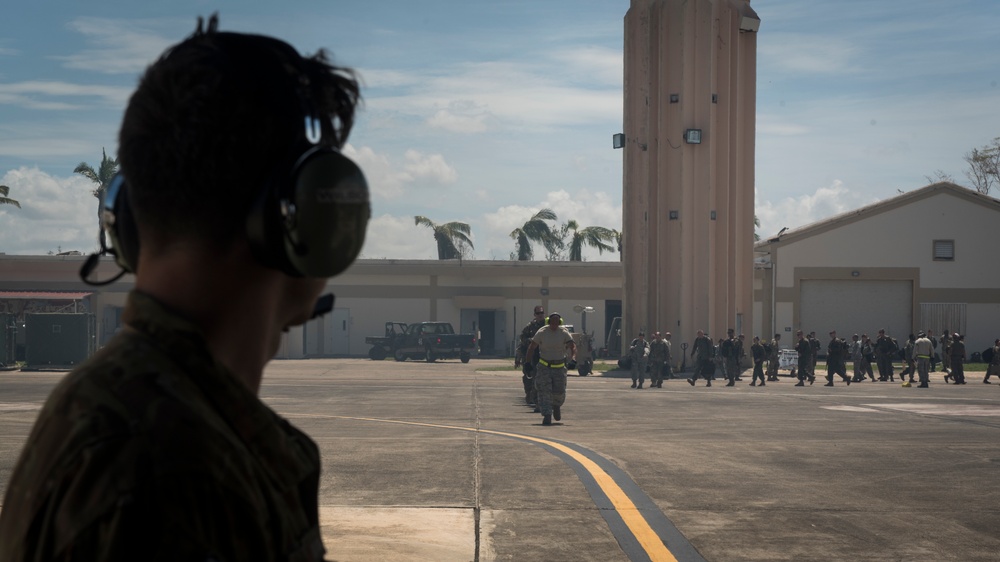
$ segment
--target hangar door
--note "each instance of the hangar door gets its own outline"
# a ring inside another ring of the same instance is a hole
[[[828,331],[836,330],[839,337],[850,341],[852,335],[866,333],[874,340],[879,329],[886,329],[887,333],[902,342],[909,333],[912,325],[912,304],[913,294],[912,281],[906,280],[801,280],[801,329],[806,332],[815,331],[819,339],[826,344]]]

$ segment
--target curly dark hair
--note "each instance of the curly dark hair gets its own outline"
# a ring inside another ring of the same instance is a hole
[[[126,109],[119,137],[119,163],[129,185],[129,196],[141,231],[180,237],[192,237],[225,245],[245,234],[245,221],[250,209],[266,186],[285,180],[300,155],[311,145],[306,139],[304,122],[309,115],[319,118],[322,129],[322,143],[339,149],[346,142],[360,98],[358,81],[352,69],[331,65],[325,50],[304,58],[288,43],[266,36],[218,31],[218,16],[213,14],[206,24],[200,17],[195,33],[166,51],[145,72]]]

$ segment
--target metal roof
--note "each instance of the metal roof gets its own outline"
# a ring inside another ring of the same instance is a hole
[[[66,300],[75,301],[91,296],[92,292],[66,292],[44,291],[0,291],[0,299],[19,300]]]

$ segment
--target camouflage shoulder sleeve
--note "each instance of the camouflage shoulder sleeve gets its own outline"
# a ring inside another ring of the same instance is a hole
[[[106,552],[105,561],[150,559],[151,552],[165,559],[205,559],[211,552],[228,560],[258,559],[261,552],[285,552],[291,544],[323,549],[321,542],[304,540],[317,526],[308,521],[308,509],[291,505],[284,491],[314,478],[318,487],[318,452],[296,448],[302,436],[283,427],[279,418],[261,404],[254,423],[270,419],[270,428],[250,452],[234,428],[220,415],[192,381],[199,376],[210,376],[211,366],[186,376],[166,354],[146,346],[141,336],[117,338],[59,384],[43,408],[9,482],[0,521],[0,560],[98,559],[97,552]],[[268,456],[296,466],[294,474],[263,468]],[[247,401],[240,394],[222,400]],[[298,455],[294,463],[287,460],[290,454]],[[189,366],[199,361],[188,356]]]

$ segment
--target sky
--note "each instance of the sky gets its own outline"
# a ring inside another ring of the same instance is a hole
[[[219,12],[221,30],[273,34],[306,53],[327,48],[336,63],[356,68],[362,78],[364,103],[345,151],[361,166],[370,182],[373,216],[361,257],[373,259],[436,259],[432,231],[414,224],[416,214],[440,223],[459,221],[472,226],[473,259],[507,260],[516,247],[508,234],[542,208],[553,209],[561,223],[622,229],[622,151],[612,150],[612,135],[622,130],[623,21],[630,0],[395,0],[349,1],[176,0],[160,2],[54,0],[10,3],[0,11],[7,25],[0,26],[0,183],[21,206],[0,205],[0,254],[39,254],[96,249],[97,205],[90,181],[72,171],[81,161],[98,167],[103,150],[114,157],[123,109],[144,68],[166,48],[193,32],[197,17]],[[1000,136],[1000,3],[995,0],[840,0],[826,3],[797,0],[751,0],[762,21],[758,36],[756,159],[756,209],[762,238],[921,187],[943,174],[966,186],[964,155]],[[586,250],[587,261],[618,261],[618,254]]]

